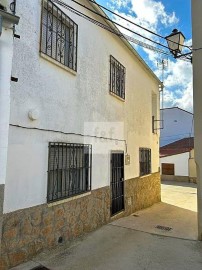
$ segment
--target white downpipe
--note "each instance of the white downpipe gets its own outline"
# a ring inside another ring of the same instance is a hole
[[[2,34],[0,38],[0,185],[5,184],[6,174],[7,161],[8,139],[9,127],[10,107],[10,92],[11,72],[12,68],[13,46],[13,34],[11,29],[7,29],[3,28]]]

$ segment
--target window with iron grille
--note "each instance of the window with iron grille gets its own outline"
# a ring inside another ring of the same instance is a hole
[[[49,143],[49,153],[48,176],[48,188],[47,201],[51,202],[67,198],[87,192],[91,190],[91,179],[92,157],[92,149],[91,145],[76,144],[66,143]]]
[[[110,92],[122,98],[123,99],[125,99],[125,67],[112,56],[110,56]]]
[[[65,66],[75,71],[77,70],[77,47],[78,27],[76,23],[72,20],[50,0],[43,0],[42,5],[42,13],[41,36],[41,52],[55,60]]]
[[[139,154],[140,170],[140,176],[146,175],[151,173],[151,149],[145,148],[140,148],[139,150]]]

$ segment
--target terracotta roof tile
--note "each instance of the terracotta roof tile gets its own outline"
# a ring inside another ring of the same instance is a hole
[[[182,139],[169,144],[162,147],[160,147],[160,157],[162,157],[174,155],[181,154],[187,152],[188,152],[194,148],[194,138],[192,137],[187,137],[189,138],[184,138]]]

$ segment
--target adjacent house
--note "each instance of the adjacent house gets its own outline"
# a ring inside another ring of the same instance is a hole
[[[99,15],[107,16],[93,1],[80,0],[88,9],[68,1],[68,9],[49,0],[28,1],[18,0],[16,4],[16,14],[21,17],[20,24],[15,29],[15,33],[21,37],[14,41],[14,56],[12,62],[12,72],[18,79],[7,90],[10,97],[10,109],[7,113],[9,132],[6,136],[8,143],[6,170],[2,189],[4,194],[3,206],[2,243],[0,259],[3,269],[19,264],[46,248],[50,248],[58,244],[93,230],[114,219],[131,214],[135,211],[149,206],[160,201],[159,144],[159,134],[154,128],[153,121],[159,120],[159,80],[133,48],[121,35],[116,26]],[[5,36],[3,32],[0,43]],[[98,14],[92,13],[90,9]]]
[[[11,13],[7,1],[0,1],[0,253],[1,251],[1,241],[3,217],[4,188],[5,186],[6,172],[7,162],[8,140],[9,125],[10,103],[10,94],[11,80],[14,79],[11,72],[12,68],[13,46],[13,41],[14,27],[19,21],[19,17],[15,16],[14,7]],[[1,269],[1,262],[0,267]]]
[[[196,182],[196,167],[194,159],[194,138],[192,137],[187,137],[189,138],[184,138],[182,139],[161,147],[160,149],[160,153],[161,175],[162,173],[161,178],[163,180],[182,181],[187,181]]]
[[[182,109],[178,107],[170,107],[172,108],[167,108],[161,109],[161,117],[163,121],[161,132],[160,140],[160,144],[161,148],[163,146],[187,137],[194,137],[194,122],[193,115],[192,113]]]

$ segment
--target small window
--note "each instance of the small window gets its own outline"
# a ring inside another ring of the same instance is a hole
[[[110,93],[120,97],[120,98],[125,99],[125,67],[112,56],[110,56]]]
[[[87,192],[91,190],[91,178],[92,156],[92,149],[91,145],[76,144],[60,143],[49,143],[49,153],[48,176],[48,192],[47,201],[51,202],[67,198]]]
[[[43,0],[42,13],[41,38],[41,52],[60,63],[75,71],[77,70],[77,43],[78,27],[76,23],[72,20],[63,12],[50,0]]]
[[[140,176],[146,175],[151,173],[151,149],[144,148],[140,148],[139,153],[140,170]]]

